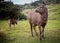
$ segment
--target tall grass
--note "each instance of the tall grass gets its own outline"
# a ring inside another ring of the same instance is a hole
[[[60,41],[60,30],[59,32],[60,28],[60,20],[48,20],[48,22],[45,29],[45,39],[42,41],[38,40],[40,39],[36,37],[35,33],[34,34],[35,37],[32,37],[30,32],[30,28],[29,24],[27,20],[25,21],[24,19],[23,21],[19,21],[17,25],[16,25],[14,29],[13,25],[11,29],[10,30],[7,22],[8,21],[0,21],[0,29],[4,30],[4,31],[6,34],[8,38],[6,39],[8,39],[7,43],[9,42],[10,43],[59,43]],[[37,27],[37,29],[38,34],[39,32]]]

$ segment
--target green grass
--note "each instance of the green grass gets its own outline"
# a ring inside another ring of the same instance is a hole
[[[49,5],[47,6],[49,13],[48,11],[49,15],[49,19],[56,20],[60,20],[60,4],[55,4],[51,5]]]
[[[0,32],[2,29],[2,32],[0,34],[1,34],[5,37],[6,35],[6,39],[5,39],[1,41],[1,40],[0,38],[0,43],[60,43],[60,4],[54,4],[56,5],[51,5],[47,6],[49,11],[49,19],[53,19],[52,20],[48,20],[48,22],[45,28],[45,39],[42,41],[40,41],[36,36],[34,32],[34,37],[35,35],[34,39],[31,35],[30,28],[29,24],[27,20],[23,21],[25,20],[22,21],[19,21],[18,23],[15,27],[14,29],[13,25],[11,29],[10,29],[8,24],[6,20],[0,20]],[[37,30],[38,32],[38,27]],[[55,19],[57,20],[54,20]]]
[[[7,37],[7,38],[6,42],[9,43],[60,43],[60,20],[48,20],[48,22],[45,29],[45,39],[42,41],[41,41],[37,38],[35,34],[34,33],[35,37],[34,38],[31,36],[29,23],[28,23],[27,19],[26,21],[22,20],[24,21],[19,21],[17,25],[16,25],[14,30],[13,25],[11,29],[10,30],[7,22],[8,21],[0,21],[0,29],[4,31],[2,32],[5,33]],[[3,43],[5,43],[4,40]],[[38,31],[38,28],[37,29]]]

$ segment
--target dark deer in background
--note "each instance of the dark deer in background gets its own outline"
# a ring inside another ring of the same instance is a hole
[[[48,11],[46,7],[45,8],[44,4],[43,4],[37,8],[36,8],[35,12],[34,10],[32,10],[26,13],[29,15],[27,16],[28,18],[31,29],[31,33],[33,37],[33,27],[34,29],[34,30],[37,36],[38,36],[38,35],[35,28],[36,28],[37,25],[39,27],[40,35],[40,40],[43,40],[44,38],[44,29],[46,25],[48,17]]]
[[[10,30],[12,25],[13,25],[15,29],[15,24],[17,24],[17,19],[12,18],[10,19],[9,19],[8,23],[9,21],[9,24]]]

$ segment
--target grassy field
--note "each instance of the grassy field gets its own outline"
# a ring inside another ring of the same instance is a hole
[[[34,32],[34,35],[35,37],[33,37],[31,36],[31,32],[30,32],[30,26],[29,26],[28,20],[23,20],[18,22],[18,24],[15,26],[15,28],[12,26],[12,28],[10,29],[8,23],[7,23],[7,20],[0,20],[0,43],[60,43],[60,4],[51,5],[47,6],[48,7],[48,11],[49,11],[49,17],[48,18],[49,18],[48,22],[45,28],[45,39],[43,41],[40,41],[39,38],[37,38]],[[37,32],[39,32],[38,28],[37,28]],[[24,11],[25,12],[25,11]],[[24,13],[25,14],[25,13]]]
[[[54,5],[53,3],[52,5],[48,5],[47,7],[49,12],[49,17],[48,15],[49,19],[58,20],[60,20],[60,16],[59,18],[60,14],[60,5],[59,7],[60,4],[56,4]]]
[[[29,24],[27,20],[19,21],[17,25],[16,25],[14,29],[13,27],[13,25],[11,29],[9,29],[9,25],[8,25],[7,21],[3,20],[4,21],[0,21],[0,28],[1,30],[0,31],[2,31],[2,35],[5,34],[4,39],[6,35],[6,39],[2,41],[0,41],[0,43],[60,43],[60,20],[48,20],[48,22],[45,29],[45,39],[42,41],[40,41],[36,36],[34,32],[35,37],[32,37],[30,32],[30,28]],[[38,32],[38,27],[37,30]]]

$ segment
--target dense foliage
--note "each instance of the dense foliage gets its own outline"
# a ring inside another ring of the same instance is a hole
[[[21,18],[27,19],[26,18],[25,15],[24,15],[20,12],[21,10],[19,6],[13,4],[13,2],[4,1],[0,1],[0,17],[1,21],[3,19],[16,18],[17,20],[19,16],[19,19],[23,19]],[[22,15],[24,16],[21,16]],[[25,17],[25,18],[24,18],[24,17]]]

